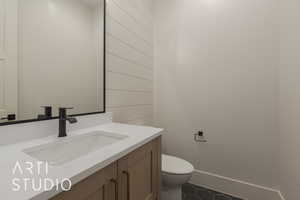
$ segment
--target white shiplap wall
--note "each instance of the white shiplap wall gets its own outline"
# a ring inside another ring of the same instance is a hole
[[[152,0],[107,0],[107,89],[107,111],[114,113],[114,121],[126,123],[147,125],[151,125],[153,117],[153,19]]]

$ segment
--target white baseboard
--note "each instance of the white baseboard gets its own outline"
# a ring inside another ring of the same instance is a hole
[[[279,191],[279,195],[281,199],[282,200],[286,200],[282,193]]]
[[[201,186],[230,195],[235,196],[233,197],[238,197],[244,200],[285,200],[283,196],[279,190],[274,189],[254,184],[234,179],[207,172],[198,170],[195,171],[191,180],[190,183]]]

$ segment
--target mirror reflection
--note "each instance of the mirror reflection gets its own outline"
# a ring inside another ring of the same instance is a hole
[[[12,0],[6,1],[0,0],[0,114],[1,122],[42,118],[53,116],[58,116],[58,107],[75,107],[68,114],[78,114],[100,112],[104,111],[104,0]]]

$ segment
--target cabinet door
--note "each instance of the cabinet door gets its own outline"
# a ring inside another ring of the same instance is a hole
[[[119,193],[119,200],[159,200],[160,182],[160,158],[161,160],[160,151],[160,138],[147,144],[131,153],[125,157],[118,161],[118,171]]]
[[[116,178],[117,172],[117,167],[116,163],[113,164],[99,171],[87,178],[73,186],[70,191],[64,192],[51,199],[52,200],[116,200],[117,186]]]

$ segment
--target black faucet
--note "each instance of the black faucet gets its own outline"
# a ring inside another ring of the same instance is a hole
[[[65,137],[67,136],[66,129],[66,121],[67,121],[71,124],[77,123],[77,119],[76,118],[68,117],[67,114],[67,110],[70,109],[74,109],[72,108],[59,108],[59,133],[58,137]]]

